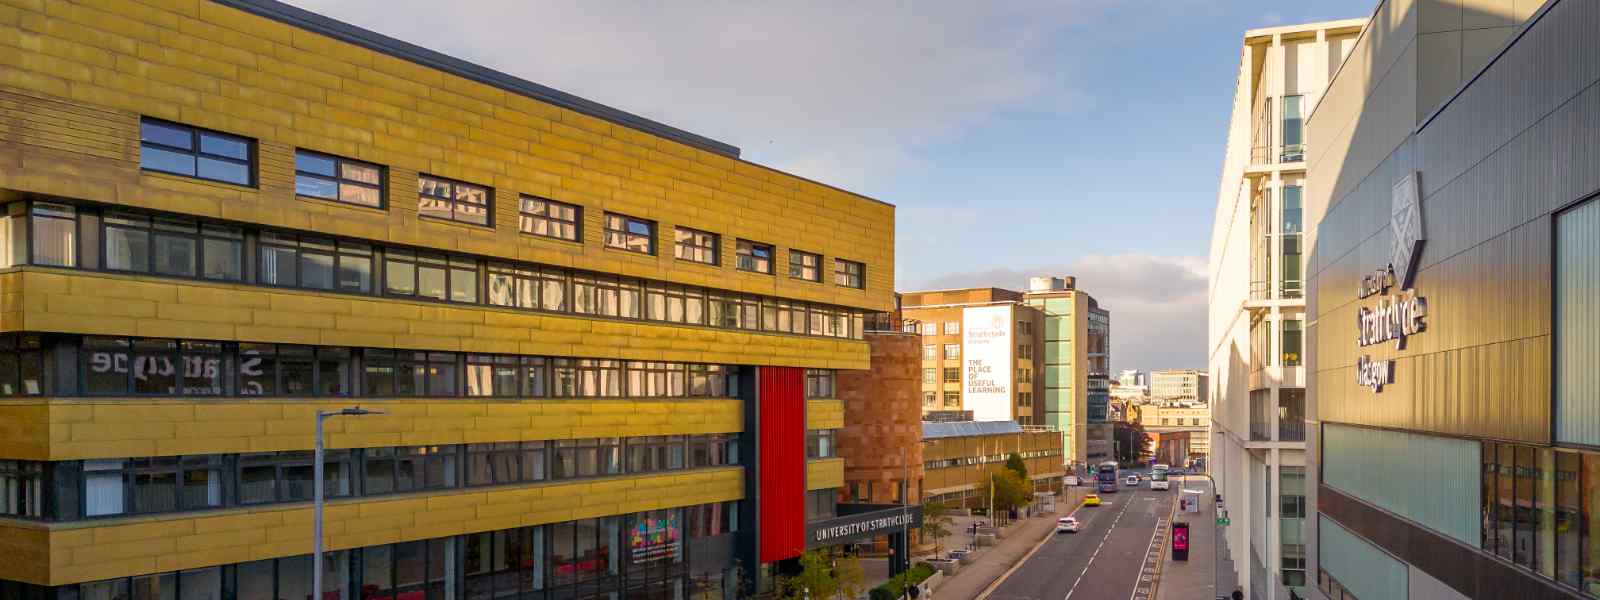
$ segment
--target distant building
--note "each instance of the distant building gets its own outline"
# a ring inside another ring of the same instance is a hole
[[[1123,370],[1118,372],[1114,382],[1121,386],[1147,386],[1147,375],[1137,370]]]
[[[1076,288],[1074,277],[1039,276],[1030,278],[1028,291],[1024,295],[1026,304],[1044,312],[1042,371],[1044,422],[1062,430],[1069,461],[1075,463],[1092,463],[1113,458],[1112,428],[1110,424],[1109,403],[1110,314],[1090,295]]]
[[[1207,372],[1190,369],[1175,369],[1173,370],[1156,370],[1151,372],[1150,382],[1150,396],[1153,401],[1170,403],[1174,402],[1205,403],[1209,402],[1208,377]]]

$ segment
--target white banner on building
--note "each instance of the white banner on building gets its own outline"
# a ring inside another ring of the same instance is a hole
[[[1012,357],[1013,337],[1010,305],[964,308],[963,313],[963,383],[964,409],[972,411],[974,420],[981,421],[1012,420]]]

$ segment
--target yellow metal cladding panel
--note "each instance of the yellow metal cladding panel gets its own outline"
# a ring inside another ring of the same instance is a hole
[[[844,427],[844,409],[842,400],[828,399],[808,400],[806,418],[807,422],[806,429],[838,429]]]
[[[478,306],[464,306],[384,298],[30,267],[0,275],[0,331],[26,331],[395,348],[430,350],[847,369],[866,369],[871,349],[865,341],[714,329],[645,322],[597,319]]]
[[[313,447],[314,411],[348,407],[349,400],[99,398],[11,401],[0,405],[0,426],[24,441],[0,440],[0,457],[33,460],[64,460],[168,455],[303,450]],[[385,410],[388,414],[351,419],[335,419],[325,422],[325,441],[331,448],[352,448],[561,439],[740,432],[742,428],[742,402],[734,399],[625,399],[441,400],[361,398],[363,407]]]
[[[833,459],[812,460],[807,462],[806,490],[813,490],[839,488],[844,487],[844,461],[841,457]]]
[[[0,114],[16,124],[0,131],[0,188],[519,259],[878,310],[892,308],[895,207],[815,182],[620,126],[209,2],[172,4],[108,0],[92,2],[0,0]],[[142,173],[138,170],[138,121],[141,114],[259,139],[258,187],[241,187]],[[387,211],[299,199],[294,194],[293,153],[297,147],[384,164],[390,177]],[[494,229],[418,220],[415,181],[422,172],[494,187]],[[583,244],[543,239],[518,233],[518,198],[525,193],[583,206]],[[607,210],[658,221],[658,257],[603,249],[603,216]],[[680,225],[721,234],[723,267],[708,267],[673,259],[672,231]],[[734,241],[742,238],[777,245],[776,277],[734,270]],[[802,282],[785,276],[789,248],[824,254],[823,283]],[[866,290],[844,288],[831,283],[834,257],[866,263]]]
[[[238,510],[220,514],[190,514],[48,525],[29,523],[0,527],[0,546],[9,557],[0,568],[0,577],[50,586],[304,554],[312,550],[312,509],[304,505]],[[731,467],[683,473],[635,476],[603,480],[548,483],[539,485],[400,496],[390,498],[331,501],[325,511],[324,541],[329,551],[627,513],[742,499],[743,469]]]

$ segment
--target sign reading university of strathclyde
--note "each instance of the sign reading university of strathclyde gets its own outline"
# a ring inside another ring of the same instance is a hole
[[[812,549],[822,547],[865,541],[881,535],[917,528],[922,524],[922,507],[918,505],[907,506],[891,505],[851,505],[841,504],[839,507],[841,514],[852,508],[862,511],[851,514],[842,514],[835,518],[807,523],[807,547]]]
[[[1411,172],[1394,185],[1392,196],[1391,231],[1393,235],[1389,265],[1362,278],[1358,292],[1359,299],[1380,296],[1375,307],[1360,307],[1357,312],[1358,346],[1365,347],[1394,340],[1396,349],[1404,349],[1407,337],[1424,331],[1428,303],[1412,289],[1423,244],[1425,240],[1422,216],[1418,173]],[[1356,383],[1380,393],[1383,386],[1394,382],[1393,360],[1374,360],[1364,354],[1356,361]],[[1397,288],[1399,293],[1389,294],[1390,288]]]

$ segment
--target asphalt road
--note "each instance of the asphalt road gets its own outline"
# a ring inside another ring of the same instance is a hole
[[[1079,533],[1056,533],[992,592],[988,600],[1121,600],[1133,598],[1158,522],[1166,522],[1176,495],[1169,491],[1149,491],[1147,481],[1141,481],[1138,489],[1123,487],[1115,494],[1101,494],[1104,504],[1098,507],[1082,507],[1075,513],[1082,525]]]

